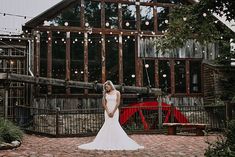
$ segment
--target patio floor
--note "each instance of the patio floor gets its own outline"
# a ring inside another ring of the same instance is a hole
[[[90,151],[78,149],[78,145],[92,141],[93,137],[84,137],[62,138],[53,138],[26,134],[23,139],[23,142],[21,146],[13,150],[5,150],[0,151],[0,156],[3,157],[66,157],[77,157],[75,156],[84,157],[94,157],[98,156],[107,157],[166,157],[200,157],[204,156],[205,149],[208,145],[205,141],[215,141],[219,135],[213,134],[205,136],[185,136],[179,135],[173,136],[154,134],[132,135],[128,135],[133,139],[139,144],[144,146],[145,148],[140,150],[134,151]]]

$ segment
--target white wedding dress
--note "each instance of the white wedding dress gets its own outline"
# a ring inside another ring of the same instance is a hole
[[[113,117],[111,119],[108,115],[106,111],[105,110],[104,116],[105,114],[105,121],[102,127],[93,141],[89,143],[78,146],[78,147],[82,149],[95,150],[93,149],[100,150],[136,150],[145,147],[138,145],[135,141],[128,137],[128,136],[122,128],[118,121],[119,119],[119,113],[118,109],[117,109]],[[113,95],[106,94],[107,106],[109,111],[113,111],[115,107],[117,95],[115,91]]]

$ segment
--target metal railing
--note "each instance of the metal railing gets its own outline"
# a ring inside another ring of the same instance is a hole
[[[161,125],[165,122],[173,122],[180,123],[184,122],[197,123],[201,123],[208,124],[208,129],[221,129],[225,128],[226,124],[225,119],[225,107],[214,107],[206,108],[202,106],[182,106],[178,107],[170,106],[164,107],[166,106],[147,106],[138,107],[129,106],[125,107],[120,107],[120,123],[125,131],[129,133],[135,133],[164,132],[166,129]],[[102,108],[82,109],[71,110],[47,109],[41,109],[37,108],[20,106],[15,106],[15,122],[24,130],[36,133],[45,134],[56,136],[82,136],[95,135],[100,129],[104,122],[104,111]]]

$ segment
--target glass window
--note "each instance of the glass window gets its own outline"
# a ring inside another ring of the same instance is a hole
[[[143,60],[143,84],[144,86],[148,86],[155,87],[155,61],[153,60]]]
[[[136,7],[137,6],[133,5],[122,4],[122,8],[123,12],[122,14],[123,24],[123,28],[126,29],[132,30],[136,29]]]
[[[190,61],[190,93],[200,93],[201,91],[201,61]]]
[[[101,63],[101,35],[99,34],[89,34],[88,37],[88,78],[89,82],[94,82],[96,81],[101,82],[101,76],[102,72]]]
[[[135,68],[135,38],[133,37],[127,36],[123,36],[123,81],[125,85],[134,86],[135,86],[136,81]]]
[[[48,37],[46,32],[41,32],[40,39],[40,76],[45,77],[47,77],[47,59],[48,43]]]
[[[106,43],[105,42],[106,50],[106,78],[107,80],[111,80],[114,84],[118,84],[118,75],[119,77],[118,71],[119,65],[118,58],[118,37],[113,35],[106,35],[105,39]]]
[[[118,28],[118,3],[104,3],[106,4],[105,7],[105,27],[108,28],[112,28],[110,29],[117,28]]]
[[[84,67],[84,35],[81,33],[71,33],[71,39],[70,37],[71,43],[71,55],[70,53],[71,65],[70,76],[71,80],[78,81],[83,81],[84,79],[84,73],[83,75]],[[83,89],[73,88],[71,88],[71,92],[74,93],[82,93],[83,91]]]
[[[47,77],[47,60],[48,44],[48,36],[46,32],[41,32],[40,39],[40,76],[43,77]],[[40,85],[40,93],[45,94],[47,93],[47,86],[45,85]]]
[[[169,8],[163,7],[157,7],[157,19],[158,27],[158,31],[164,33],[165,31],[168,27],[169,19],[168,17],[169,13]]]
[[[52,39],[52,78],[63,79],[67,78],[65,76],[66,63],[65,61],[66,51],[66,33],[64,32],[53,32]],[[65,93],[65,88],[63,87],[59,87],[53,86],[52,89],[54,93]]]
[[[93,27],[100,28],[101,26],[101,6],[99,2],[95,2],[90,0],[85,0],[85,26],[88,27]]]
[[[179,61],[175,61],[175,93],[186,93],[186,70],[185,61],[181,61],[177,60]]]
[[[171,93],[171,78],[170,63],[168,60],[159,60],[159,71],[158,69],[159,77],[159,85],[162,91],[166,93]]]
[[[148,30],[153,31],[154,29],[154,21],[153,12],[153,8],[150,6],[140,6],[140,10],[141,22],[141,30]]]
[[[72,26],[78,26],[79,28],[80,24],[80,5],[79,3],[75,3],[74,5],[64,10],[62,10],[62,12],[54,18],[50,20],[45,20],[43,25],[47,26],[51,25],[58,26],[67,26],[65,25]]]
[[[141,39],[140,37],[139,43],[139,47],[140,57],[157,57],[155,42],[154,38],[150,37],[142,37]]]

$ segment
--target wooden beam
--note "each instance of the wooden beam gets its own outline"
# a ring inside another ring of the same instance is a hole
[[[137,30],[132,30],[120,29],[116,29],[104,28],[106,29],[98,28],[83,28],[79,27],[65,26],[41,26],[37,27],[37,30],[42,31],[49,31],[70,32],[74,32],[76,33],[81,32],[83,33],[91,31],[96,34],[100,34],[100,31],[103,34],[110,34],[112,31],[112,34],[117,35],[122,33],[124,35],[135,36],[133,35],[138,34]],[[152,31],[146,31],[142,30],[143,34],[141,35],[146,36],[153,36],[163,35],[163,33],[159,32],[158,32],[154,34],[153,35]]]
[[[0,80],[6,80],[16,82],[22,82],[31,84],[46,85],[58,86],[65,87],[69,87],[87,89],[95,89],[99,91],[102,91],[103,89],[103,84],[99,83],[93,83],[77,81],[68,81],[60,79],[51,78],[41,77],[35,77],[27,75],[16,74],[12,73],[0,73]],[[145,94],[161,95],[161,90],[157,88],[140,87],[130,86],[115,85],[115,88],[118,90],[123,91],[121,92]]]

